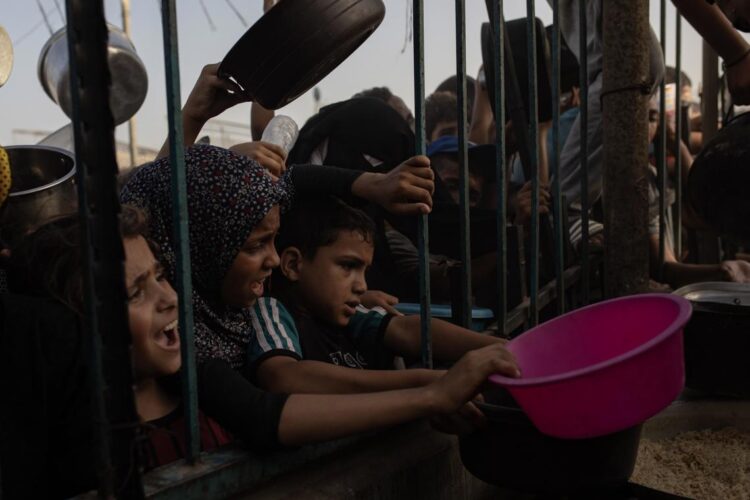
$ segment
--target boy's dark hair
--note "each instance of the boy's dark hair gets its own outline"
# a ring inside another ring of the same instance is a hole
[[[668,84],[676,83],[676,68],[671,66],[665,66],[665,83]],[[692,81],[684,71],[680,71],[681,79],[681,86],[687,86],[692,87]]]
[[[393,96],[391,90],[387,87],[372,87],[374,88],[367,89],[357,93],[351,98],[373,98],[378,99],[384,102],[388,103]]]
[[[373,220],[364,212],[347,204],[338,198],[331,196],[324,197],[299,199],[295,201],[294,208],[283,216],[280,231],[277,237],[276,245],[279,252],[291,247],[298,248],[304,257],[310,259],[314,258],[319,248],[333,244],[343,230],[358,233],[368,242],[372,242],[376,227]]]
[[[83,254],[81,246],[81,236],[78,214],[70,214],[49,221],[22,239],[12,250],[8,265],[8,280],[11,291],[29,295],[53,298],[80,315],[84,313],[83,300],[84,294],[82,273],[83,265]],[[147,235],[147,219],[142,210],[123,204],[120,216],[120,231],[123,238],[132,238]],[[155,251],[154,245],[149,241],[149,246]]]
[[[471,121],[471,113],[472,113],[475,96],[475,79],[472,77],[467,75],[466,79],[467,91],[467,120]],[[435,90],[435,93],[442,92],[447,92],[451,93],[455,96],[457,96],[457,75],[453,75],[441,82]]]
[[[457,122],[458,118],[457,107],[457,99],[454,93],[443,91],[439,91],[428,96],[425,102],[425,133],[428,140],[432,137],[432,134],[439,123],[445,121]]]

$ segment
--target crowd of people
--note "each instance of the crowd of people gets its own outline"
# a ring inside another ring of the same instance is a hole
[[[205,66],[185,104],[183,121],[195,340],[201,449],[209,450],[234,441],[255,450],[290,448],[427,417],[441,430],[464,433],[482,422],[483,416],[473,403],[489,374],[523,375],[503,339],[432,318],[433,356],[449,369],[416,368],[420,350],[420,317],[400,314],[397,303],[419,301],[417,215],[430,213],[430,276],[434,302],[449,303],[454,285],[452,270],[460,265],[459,212],[460,171],[458,129],[467,129],[473,303],[497,308],[495,122],[482,68],[469,82],[468,122],[459,124],[455,77],[449,78],[425,99],[427,156],[415,156],[414,116],[404,101],[385,87],[372,88],[323,108],[303,125],[293,150],[258,140],[274,113],[253,102],[251,116],[253,140],[226,149],[195,142],[207,121],[245,99],[234,83],[219,77],[214,64]],[[90,357],[83,327],[85,290],[79,218],[73,214],[40,223],[11,247],[2,247],[2,268],[8,287],[0,293],[0,469],[5,497],[65,497],[96,488]],[[135,406],[140,420],[138,445],[140,465],[144,471],[183,458],[186,449],[179,374],[182,364],[177,295],[174,290],[178,242],[174,241],[169,150],[167,142],[155,160],[122,175],[120,230],[125,258],[125,284],[127,300]],[[686,143],[667,124],[669,182],[680,176],[686,189],[684,229],[710,230],[743,244],[750,238],[746,144],[750,131],[750,115],[740,115],[704,145],[697,126]],[[659,258],[660,209],[655,154],[648,166],[652,277],[674,287],[698,281],[750,282],[750,263],[740,257],[710,264],[687,263],[691,255],[676,255],[673,241],[667,237],[664,264]],[[560,180],[568,206],[572,249],[580,245],[580,85],[577,65],[563,66],[560,135]],[[606,247],[597,213],[602,196],[601,42],[601,2],[590,2],[588,129],[592,245]],[[739,103],[749,101],[750,51],[719,8],[707,2],[673,1],[728,62],[726,78]],[[506,122],[507,224],[531,228],[532,184],[525,176],[517,129]],[[550,121],[539,128],[540,215],[552,210]],[[649,80],[654,96],[666,70],[654,39]],[[569,15],[561,27],[574,61],[578,58],[576,15]],[[737,27],[750,22],[750,2],[738,2],[728,12]],[[13,172],[0,160],[0,206],[6,201]],[[667,67],[665,77],[689,98],[690,79]],[[649,101],[649,141],[657,144],[658,100]],[[671,214],[672,189],[664,194]],[[677,171],[674,153],[679,151],[681,170]]]

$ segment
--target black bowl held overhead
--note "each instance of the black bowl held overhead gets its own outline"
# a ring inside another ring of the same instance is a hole
[[[382,0],[283,0],[272,7],[246,32],[228,53],[219,67],[219,75],[233,80],[241,86],[247,97],[269,109],[277,109],[289,103],[314,86],[353,53],[379,26],[385,16],[385,7]]]
[[[540,433],[507,392],[494,388],[491,394],[485,393],[486,403],[476,403],[488,419],[488,427],[460,437],[460,454],[462,462],[468,471],[485,482],[520,492],[538,494],[564,495],[573,494],[592,498],[598,495],[620,490],[626,486],[635,466],[641,431],[641,424],[616,433],[595,438],[571,440],[554,438]]]

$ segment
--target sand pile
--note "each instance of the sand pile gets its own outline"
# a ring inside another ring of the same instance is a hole
[[[750,499],[750,433],[730,427],[719,430],[705,430],[684,433],[667,440],[653,441],[643,438],[640,444],[638,459],[632,481],[649,487],[699,500],[745,500]]]

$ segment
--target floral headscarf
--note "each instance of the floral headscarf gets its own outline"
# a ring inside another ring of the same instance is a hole
[[[276,183],[270,178],[263,167],[253,160],[221,148],[204,145],[196,145],[186,150],[185,156],[189,222],[189,238],[192,272],[196,354],[199,363],[212,358],[220,358],[229,361],[236,369],[244,365],[249,341],[253,337],[249,310],[230,307],[221,303],[220,292],[223,279],[240,249],[254,228],[276,204],[285,210],[293,193],[290,177],[291,169]],[[173,215],[169,159],[165,158],[142,167],[128,182],[121,193],[121,201],[145,209],[149,217],[149,236],[161,249],[163,262],[171,278],[174,278],[176,256],[173,235]]]

